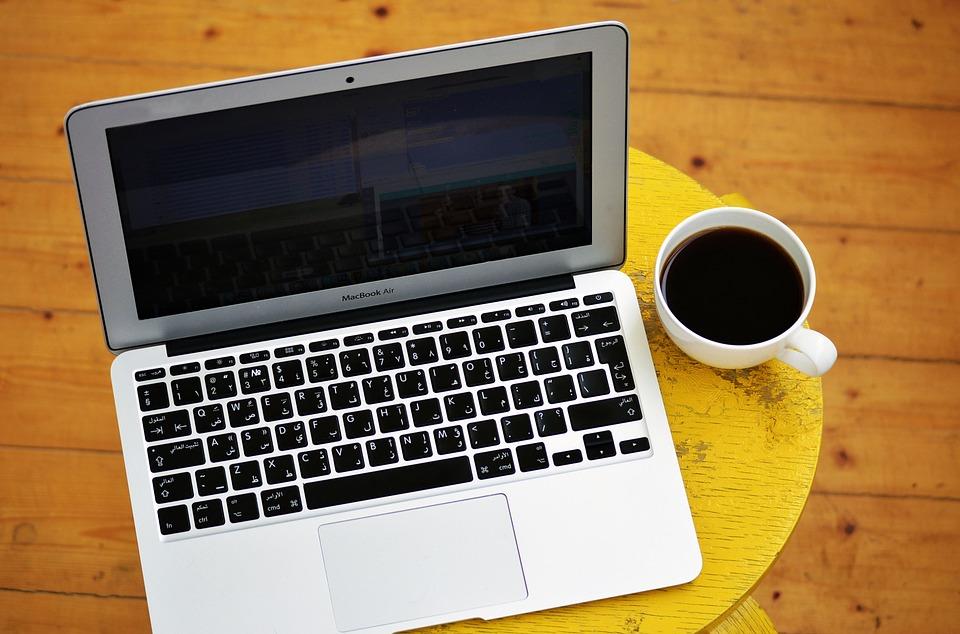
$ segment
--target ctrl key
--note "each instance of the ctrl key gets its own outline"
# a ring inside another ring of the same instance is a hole
[[[162,535],[169,535],[184,532],[190,530],[190,522],[188,508],[184,505],[160,508],[157,513],[159,522],[160,531]]]
[[[207,501],[196,502],[192,505],[194,524],[197,529],[203,529],[223,525],[225,521],[222,503],[219,499],[205,500]]]

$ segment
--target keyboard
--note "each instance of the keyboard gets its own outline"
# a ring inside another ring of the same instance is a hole
[[[185,538],[334,512],[348,505],[368,505],[473,488],[653,455],[613,293],[605,291],[581,297],[559,292],[504,303],[437,313],[443,319],[411,318],[342,329],[337,337],[329,334],[283,339],[283,345],[256,344],[173,359],[167,365],[134,371],[144,450],[151,474],[158,531],[167,539]]]

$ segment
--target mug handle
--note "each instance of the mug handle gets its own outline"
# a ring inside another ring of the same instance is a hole
[[[829,370],[835,362],[837,357],[837,351],[835,345],[824,335],[811,329],[801,328],[788,338],[785,348],[777,355],[778,359],[804,373],[813,377],[821,376]]]

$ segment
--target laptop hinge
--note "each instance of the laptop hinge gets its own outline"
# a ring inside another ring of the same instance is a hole
[[[263,341],[404,317],[532,295],[575,288],[573,275],[562,275],[482,288],[464,292],[459,292],[386,304],[245,328],[171,341],[166,344],[167,355],[171,357]]]

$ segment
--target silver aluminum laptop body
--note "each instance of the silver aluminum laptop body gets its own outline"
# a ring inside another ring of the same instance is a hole
[[[679,584],[698,576],[701,557],[633,286],[616,268],[624,260],[628,35],[618,23],[596,23],[92,103],[70,111],[66,123],[108,345],[117,355],[111,374],[152,626],[156,632],[391,632],[470,618],[489,619]]]

